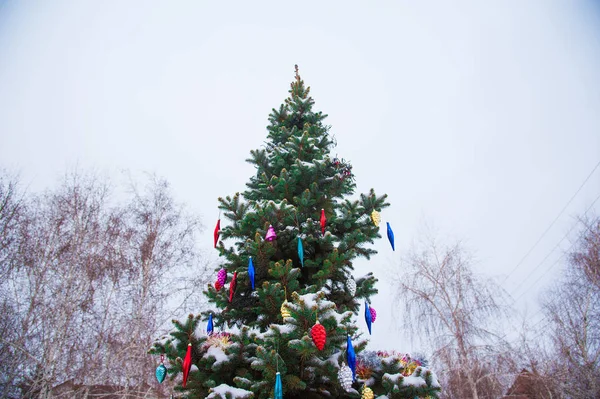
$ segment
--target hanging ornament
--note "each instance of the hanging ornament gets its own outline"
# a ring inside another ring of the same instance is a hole
[[[372,399],[374,398],[374,394],[372,390],[368,387],[365,384],[363,387],[361,399]]]
[[[265,239],[265,240],[269,242],[274,241],[277,237],[275,230],[272,225],[270,225],[266,234]]]
[[[227,273],[226,269],[222,268],[221,268],[218,273],[217,278],[220,285],[222,288],[225,284],[227,279]]]
[[[365,319],[369,332],[370,336],[371,334],[371,327],[372,319],[370,310],[368,302],[365,299]]]
[[[395,251],[394,242],[394,234],[389,223],[390,222],[386,222],[387,226],[387,235],[393,250],[394,251]]]
[[[155,374],[159,384],[162,384],[165,378],[167,373],[167,369],[164,365],[164,354],[161,354],[161,363],[157,368]]]
[[[214,285],[216,291],[219,291],[223,286],[220,281],[221,280],[217,280]]]
[[[291,317],[290,309],[289,308],[287,298],[287,289],[288,288],[284,287],[284,296],[285,294],[284,300],[281,306],[280,310],[282,317],[282,318],[285,322],[285,319]]]
[[[274,399],[283,399],[282,384],[280,373],[281,372],[277,372],[276,375],[276,380],[274,390]]]
[[[192,345],[193,344],[189,343],[187,349],[186,355],[184,359],[182,368],[183,372],[183,387],[185,388],[191,367],[192,363]]]
[[[324,327],[320,324],[318,320],[317,320],[315,325],[312,327],[311,332],[312,339],[315,344],[315,345],[319,350],[323,350],[324,347],[326,342],[326,331]]]
[[[322,233],[324,236],[326,223],[326,218],[324,209],[321,209],[320,224]]]
[[[357,286],[355,281],[352,276],[351,277],[350,275],[346,281],[346,287],[349,293],[353,298],[356,293]]]
[[[346,357],[347,363],[352,372],[353,379],[355,379],[356,375],[356,356],[352,343],[350,336],[348,334],[347,339],[347,355]]]
[[[371,214],[371,219],[373,223],[378,228],[381,221],[381,218],[380,213],[375,210],[373,210]]]
[[[252,290],[256,289],[255,288],[255,270],[253,262],[251,255],[249,258],[248,273],[251,284]]]
[[[219,216],[214,232],[214,248],[216,248],[219,239],[220,231],[220,218]]]
[[[302,267],[304,266],[304,252],[303,245],[301,237],[298,237],[298,241],[297,250],[299,259]]]
[[[288,302],[286,298],[282,304],[280,310],[282,318],[282,319],[286,320],[284,319],[291,317],[291,314],[288,306]]]
[[[371,321],[374,323],[376,319],[376,314],[377,316],[375,309],[373,307],[369,307],[369,310],[371,314]]]
[[[338,378],[339,382],[342,387],[346,392],[350,392],[352,388],[352,384],[353,380],[352,371],[347,365],[342,365],[338,373]]]
[[[213,322],[213,317],[212,313],[210,313],[207,325],[207,335],[212,335],[214,329]]]
[[[234,272],[233,277],[230,284],[229,301],[231,304],[234,295],[237,283],[237,272]]]

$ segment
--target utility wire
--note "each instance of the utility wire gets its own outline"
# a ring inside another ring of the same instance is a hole
[[[592,170],[574,194],[552,222],[535,243],[529,250],[521,259],[517,264],[506,277],[503,282],[504,285],[510,276],[515,272],[522,263],[531,253],[538,245],[553,226],[568,207],[581,190],[585,185],[596,170],[600,165],[600,160]]]
[[[573,247],[579,242],[590,229],[591,225],[586,227],[586,228],[580,235],[563,254],[558,258],[556,260],[547,271],[548,272],[553,269],[566,254],[570,252]],[[544,278],[545,272],[544,274],[540,275],[538,279],[529,287],[531,287],[535,286],[541,279],[543,276]],[[515,302],[527,293],[528,291],[526,290],[513,301]]]
[[[517,286],[511,293],[511,296],[518,292],[520,287],[533,275],[548,258],[560,245],[569,235],[573,230],[573,229],[579,225],[579,223],[575,223],[557,244],[553,248],[531,272],[523,279],[521,281]],[[600,194],[591,204],[585,211],[583,215],[587,214],[590,210],[600,198]]]

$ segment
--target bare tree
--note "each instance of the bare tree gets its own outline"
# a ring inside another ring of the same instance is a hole
[[[0,226],[7,226],[0,232],[1,268],[4,277],[0,282],[2,296],[0,326],[0,355],[7,362],[0,364],[2,397],[72,397],[75,391],[86,392],[101,391],[106,387],[113,394],[117,386],[124,394],[142,397],[150,389],[155,362],[147,352],[176,307],[187,306],[193,290],[204,277],[194,236],[200,227],[199,220],[174,201],[166,181],[154,177],[141,191],[136,191],[123,203],[116,203],[112,197],[113,190],[106,180],[75,172],[66,175],[58,188],[20,200],[14,185],[0,179],[0,200],[5,199],[0,218]]]
[[[451,246],[441,246],[435,239],[430,238],[414,248],[403,261],[393,285],[397,290],[397,299],[405,310],[405,324],[411,333],[423,335],[429,346],[433,347],[432,361],[440,376],[443,388],[442,395],[447,398],[498,398],[507,387],[507,368],[514,363],[507,346],[494,331],[493,323],[505,314],[499,303],[504,292],[492,281],[474,273],[470,258],[459,242]]]
[[[585,227],[580,237],[576,242],[574,251],[570,255],[567,269],[563,276],[546,294],[543,303],[543,310],[553,345],[551,353],[554,363],[558,366],[551,377],[560,382],[559,388],[566,397],[579,399],[600,397],[600,254],[600,218],[584,221]]]

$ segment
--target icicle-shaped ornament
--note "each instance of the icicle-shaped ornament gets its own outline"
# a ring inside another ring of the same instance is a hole
[[[212,313],[210,313],[207,325],[207,335],[212,335],[214,330],[213,320],[213,316]]]
[[[346,392],[350,392],[352,388],[353,379],[352,372],[352,370],[345,364],[340,367],[340,369],[338,373],[338,378],[339,382],[342,387]]]
[[[277,237],[275,230],[272,225],[270,225],[266,234],[265,239],[266,241],[270,242],[274,241]]]
[[[365,319],[369,332],[370,336],[371,334],[371,327],[372,319],[369,305],[367,301],[365,299]]]
[[[248,275],[251,283],[252,290],[256,289],[255,288],[255,270],[253,262],[252,257],[249,257],[248,271]]]
[[[186,355],[184,359],[182,367],[183,375],[183,382],[182,386],[185,388],[191,368],[192,362],[192,345],[193,344],[189,343],[187,349]]]
[[[380,213],[375,210],[373,210],[371,214],[371,219],[373,223],[378,228],[381,221],[381,218]]]
[[[321,209],[320,223],[321,229],[323,235],[325,234],[326,220],[325,212],[324,209]]]
[[[326,342],[326,331],[324,327],[320,324],[318,320],[317,320],[315,325],[312,327],[311,332],[312,339],[316,347],[321,351],[323,350]]]
[[[277,372],[276,375],[276,380],[274,390],[274,399],[283,399],[282,384],[280,372]]]
[[[298,237],[297,250],[299,259],[302,267],[304,266],[304,252],[303,245],[301,237]]]
[[[214,232],[214,248],[216,248],[219,239],[220,233],[220,218],[219,218],[216,225]]]
[[[237,281],[237,272],[234,272],[233,277],[230,284],[229,298],[229,302],[231,303],[233,299],[234,294],[236,289]]]
[[[155,374],[159,384],[162,384],[165,378],[167,373],[167,369],[164,365],[164,354],[161,354],[161,363],[157,368]]]
[[[387,226],[387,233],[388,239],[392,247],[393,251],[395,251],[394,238],[394,234],[390,225],[389,222],[386,222]]]
[[[354,380],[356,376],[356,356],[352,343],[350,336],[348,334],[347,339],[347,344],[346,357],[347,363],[352,372],[352,376]]]
[[[356,282],[352,276],[349,276],[346,281],[346,287],[347,289],[349,294],[353,297],[355,296],[357,287]]]

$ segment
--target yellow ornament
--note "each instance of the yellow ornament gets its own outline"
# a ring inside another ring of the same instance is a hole
[[[373,222],[376,227],[379,227],[380,221],[381,223],[381,218],[380,213],[375,210],[373,210],[373,211],[371,214],[371,218]]]
[[[291,317],[291,314],[288,306],[288,302],[287,299],[285,299],[281,306],[280,310],[281,312],[282,317],[285,321],[285,318]]]
[[[361,399],[372,399],[374,398],[374,394],[372,390],[370,388],[365,385],[363,388],[362,393]]]

